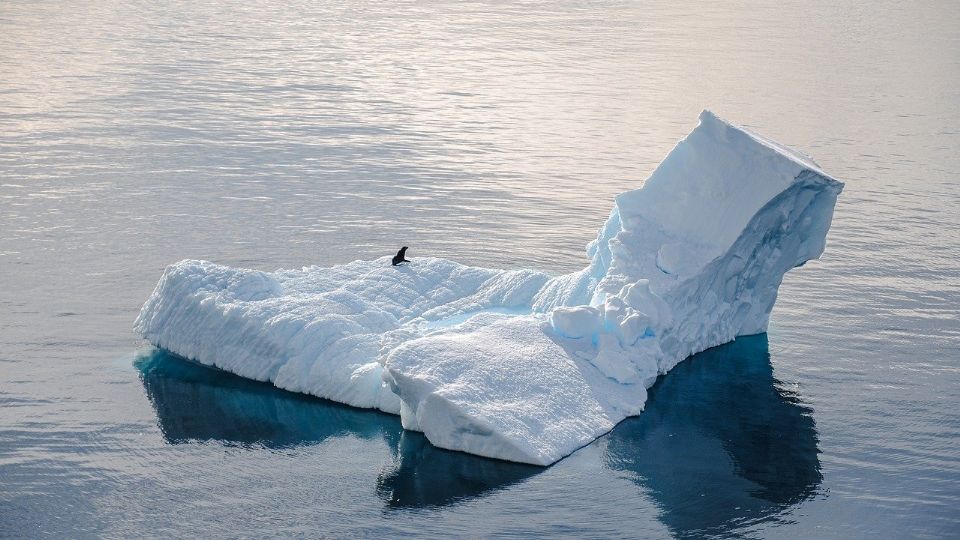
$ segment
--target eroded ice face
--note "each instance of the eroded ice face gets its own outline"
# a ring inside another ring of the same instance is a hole
[[[406,266],[392,267],[388,257],[327,268],[312,267],[268,273],[229,268],[202,261],[183,261],[169,267],[135,323],[138,331],[152,343],[185,357],[286,389],[401,415],[404,428],[422,431],[436,446],[525,463],[548,465],[610,430],[620,419],[640,413],[653,380],[690,355],[740,336],[765,331],[783,273],[822,254],[836,198],[843,186],[805,157],[703,112],[699,126],[671,152],[640,189],[619,195],[612,213],[588,249],[591,265],[579,272],[554,278],[533,270],[507,271],[464,266],[444,259],[416,258]]]

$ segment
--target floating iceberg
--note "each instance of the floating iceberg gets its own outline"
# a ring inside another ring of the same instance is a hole
[[[821,171],[810,159],[704,112],[698,127],[673,149],[640,189],[621,194],[596,240],[588,245],[589,267],[557,278],[532,270],[507,271],[465,266],[443,259],[417,258],[406,266],[392,267],[388,257],[327,268],[313,267],[268,273],[188,260],[169,266],[135,322],[136,330],[153,344],[184,357],[292,391],[307,393],[348,404],[400,414],[403,428],[420,431],[436,446],[506,460],[548,466],[612,429],[620,420],[643,411],[648,386],[686,357],[740,336],[765,332],[784,272],[822,254],[841,184]]]

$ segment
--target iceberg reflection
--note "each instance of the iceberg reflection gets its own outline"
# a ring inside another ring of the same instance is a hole
[[[652,388],[645,412],[622,423],[608,436],[605,457],[608,468],[634,473],[634,481],[648,491],[662,510],[660,519],[678,535],[720,534],[748,525],[813,496],[822,480],[817,433],[810,409],[774,378],[766,334],[737,338],[734,342],[705,351],[679,364]]]
[[[165,439],[174,444],[198,440],[215,440],[229,443],[259,444],[272,449],[320,442],[328,438],[349,434],[366,439],[383,437],[390,442],[398,437],[401,427],[398,417],[372,411],[358,409],[313,397],[281,390],[269,384],[247,379],[189,361],[159,349],[153,349],[135,360],[134,366],[138,370],[147,395],[157,415],[159,426]]]
[[[350,435],[370,440],[382,438],[391,449],[393,460],[381,471],[377,483],[377,492],[390,508],[402,508],[446,505],[477,497],[519,482],[544,470],[540,467],[495,460],[433,447],[421,433],[403,431],[398,417],[370,410],[358,409],[303,394],[288,392],[267,383],[258,382],[189,361],[160,349],[151,349],[134,361],[147,395],[156,413],[163,437],[171,444],[213,440],[230,444],[259,445],[269,448],[280,448],[319,443],[327,438]]]
[[[393,466],[381,472],[378,482],[378,492],[390,508],[437,506],[452,504],[513,485],[545,470],[543,467],[492,459],[456,451],[445,450],[432,445],[423,434],[404,430],[401,436]]]

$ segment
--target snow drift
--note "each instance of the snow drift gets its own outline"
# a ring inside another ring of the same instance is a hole
[[[407,266],[391,267],[389,257],[326,268],[312,267],[268,273],[188,260],[169,266],[135,322],[136,330],[152,343],[184,357],[287,389],[400,415],[405,429],[422,431],[433,445],[516,462],[549,465],[610,430],[621,419],[642,412],[648,386],[686,357],[740,336],[765,332],[784,272],[822,254],[841,183],[824,174],[810,159],[704,112],[698,127],[678,144],[640,189],[621,194],[596,240],[588,246],[589,267],[557,278],[532,270],[509,271],[469,267],[442,259],[416,258]]]

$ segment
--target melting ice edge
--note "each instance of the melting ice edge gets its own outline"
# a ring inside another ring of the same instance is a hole
[[[640,189],[620,194],[609,217],[587,250],[591,264],[581,271],[555,277],[533,270],[500,270],[465,266],[445,259],[417,258],[407,265],[393,268],[388,257],[325,268],[315,266],[269,273],[188,259],[169,266],[138,316],[134,329],[153,344],[192,360],[282,388],[400,415],[404,429],[422,431],[435,446],[513,461],[548,466],[612,429],[619,421],[643,411],[649,385],[688,356],[741,336],[765,332],[784,273],[823,253],[835,203],[844,185],[824,173],[810,158],[704,112],[697,127],[668,154]]]

